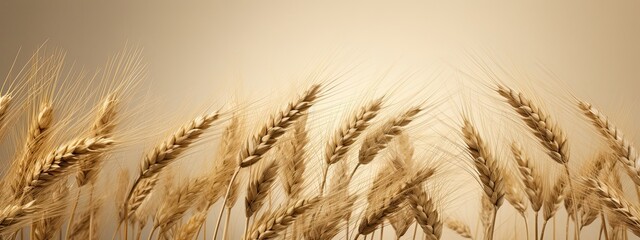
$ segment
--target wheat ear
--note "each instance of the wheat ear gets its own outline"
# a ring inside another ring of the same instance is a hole
[[[618,220],[626,225],[636,236],[640,236],[640,220],[638,217],[638,210],[621,195],[613,191],[605,184],[599,180],[593,179],[586,179],[589,186],[596,194],[599,198],[601,203],[606,207],[616,216]]]
[[[547,154],[556,162],[563,165],[567,179],[570,195],[574,194],[568,162],[569,162],[569,148],[565,134],[549,116],[543,109],[538,107],[528,98],[522,94],[508,87],[502,85],[498,85],[497,92],[507,100],[507,101],[526,124],[542,146],[547,150]],[[578,236],[578,221],[575,222],[575,235]]]
[[[461,221],[456,219],[448,218],[445,222],[447,227],[458,234],[459,235],[464,238],[473,239],[474,239],[472,235],[471,231],[468,225]]]
[[[13,231],[25,224],[32,218],[34,213],[41,209],[36,205],[34,200],[25,204],[14,205],[12,204],[7,205],[2,209],[0,211],[0,235],[4,235]]]
[[[560,176],[551,190],[547,195],[544,200],[543,209],[543,217],[545,221],[547,221],[552,218],[555,214],[558,208],[560,203],[562,202],[565,197],[566,186],[567,182],[567,178],[564,174]]]
[[[564,133],[561,130],[550,118],[545,112],[534,104],[522,94],[505,86],[499,85],[497,90],[500,95],[504,97],[507,101],[521,117],[541,143],[548,151],[548,155],[555,161],[563,165],[569,162],[568,147],[567,140]]]
[[[507,178],[505,192],[505,199],[519,212],[521,216],[525,217],[526,215],[527,205],[521,190],[517,185],[515,181],[509,178]]]
[[[13,98],[12,94],[9,93],[1,96],[0,97],[0,129],[5,127],[6,125],[5,118],[6,118],[8,110],[11,105]]]
[[[625,169],[630,177],[636,185],[640,185],[640,170],[637,165],[640,160],[635,147],[630,142],[626,140],[622,132],[617,129],[613,124],[609,122],[607,117],[603,115],[600,111],[587,102],[580,101],[578,105],[583,112],[584,115],[591,120],[594,126],[598,129],[602,136],[606,138],[609,142],[611,147],[616,154],[620,162],[624,165]]]
[[[346,121],[343,124],[332,136],[326,146],[325,151],[325,164],[323,167],[323,179],[320,191],[323,192],[329,167],[343,159],[358,138],[369,126],[372,119],[376,117],[383,103],[383,98],[378,98],[361,107],[357,112]]]
[[[422,229],[425,234],[426,239],[431,240],[436,240],[441,238],[442,232],[443,224],[435,202],[427,194],[423,187],[416,187],[413,191],[408,197],[409,201],[414,217],[419,225]]]
[[[282,169],[281,173],[282,183],[283,187],[288,198],[292,200],[296,200],[300,194],[304,182],[305,164],[305,150],[308,139],[306,127],[308,114],[304,114],[295,125],[287,142],[283,144],[281,154],[283,155],[278,154],[278,157],[283,157]]]
[[[166,166],[172,162],[185,150],[194,142],[199,139],[199,136],[206,130],[211,127],[213,123],[219,117],[218,113],[198,117],[182,127],[167,140],[153,149],[143,160],[139,175],[130,189],[125,202],[125,218],[132,216],[143,201],[144,201],[155,185],[157,181],[157,174],[161,172]]]
[[[318,203],[320,199],[318,198],[313,198],[308,200],[299,200],[290,204],[281,207],[271,214],[266,215],[254,222],[252,229],[245,239],[256,239],[254,240],[272,239],[277,238],[281,233],[283,231],[296,220],[296,218],[302,215],[307,211],[313,209]]]
[[[294,102],[289,104],[285,110],[279,113],[270,121],[250,140],[249,140],[240,153],[238,160],[240,167],[244,168],[252,165],[259,161],[267,151],[271,149],[274,145],[289,128],[293,124],[312,106],[317,98],[320,91],[320,85],[314,85],[305,92],[301,98]]]
[[[200,227],[204,222],[205,221],[207,216],[206,212],[199,212],[195,214],[187,221],[187,223],[182,225],[178,231],[176,235],[176,240],[193,240]]]
[[[521,147],[518,143],[514,142],[511,145],[511,150],[518,166],[519,176],[524,185],[524,190],[534,212],[539,212],[542,206],[543,202],[542,190],[542,186],[539,175],[532,165],[530,159],[524,153]]]
[[[111,137],[116,124],[117,102],[114,95],[109,95],[103,102],[99,111],[98,116],[91,129],[90,135],[94,137]],[[95,182],[99,169],[101,165],[103,156],[98,156],[98,157],[91,159],[86,158],[80,161],[80,169],[76,177],[77,185],[80,187],[86,184]]]
[[[71,173],[71,170],[81,158],[94,156],[101,153],[107,147],[113,143],[110,139],[102,138],[82,138],[61,146],[42,159],[36,162],[32,173],[28,175],[24,186],[23,195],[41,191],[45,191],[48,187],[67,176]]]
[[[542,226],[540,239],[543,239],[546,227],[550,219],[555,216],[561,202],[565,199],[567,190],[568,175],[565,173],[559,177],[555,184],[551,190],[547,195],[543,201],[543,217],[544,221]],[[577,219],[576,222],[576,228],[579,228]],[[576,233],[578,232],[578,229],[575,229]]]
[[[385,149],[388,143],[396,136],[400,135],[402,132],[404,127],[413,121],[416,115],[423,110],[419,107],[413,107],[406,111],[398,117],[389,119],[381,127],[365,137],[364,141],[360,149],[358,159],[360,164],[364,165],[370,163],[381,150]]]
[[[405,202],[407,195],[411,192],[413,188],[421,184],[434,174],[434,170],[429,168],[419,171],[407,180],[403,181],[399,186],[395,186],[393,190],[389,192],[392,194],[386,194],[385,199],[381,201],[381,204],[375,204],[381,206],[368,206],[360,221],[358,229],[358,234],[356,238],[360,235],[366,235],[371,233],[383,222],[385,218],[395,213],[399,210],[402,203]]]
[[[249,184],[247,190],[245,201],[245,213],[247,218],[251,217],[262,208],[264,202],[267,197],[269,192],[271,191],[271,187],[275,181],[277,176],[278,170],[278,166],[275,161],[271,161]]]
[[[357,195],[344,195],[338,192],[339,193],[332,193],[326,196],[322,205],[317,208],[305,224],[306,228],[303,232],[304,238],[310,240],[316,240],[333,239],[341,230],[342,225],[345,219],[345,215],[350,215],[353,205],[357,199]],[[326,211],[322,211],[323,208]]]
[[[288,129],[313,105],[320,94],[321,88],[320,84],[314,84],[300,97],[295,101],[290,103],[285,110],[276,114],[275,117],[268,121],[253,138],[250,138],[240,151],[237,160],[238,166],[235,170],[231,178],[230,182],[234,181],[241,168],[246,168],[258,162],[277,142]],[[214,231],[213,239],[216,239],[220,224],[224,211],[220,211]],[[223,206],[225,205],[231,189],[228,185],[226,193],[223,199]]]
[[[483,190],[485,194],[496,209],[500,207],[502,203],[504,195],[504,186],[502,173],[498,167],[497,163],[489,149],[476,129],[468,119],[464,117],[464,124],[462,128],[462,132],[464,137],[464,140],[467,146],[467,150],[472,157],[481,182],[483,186]]]
[[[409,228],[414,222],[415,219],[413,217],[414,215],[409,206],[405,204],[400,211],[388,217],[387,219],[394,230],[397,239],[405,235]]]
[[[41,150],[43,144],[49,132],[53,118],[53,109],[50,104],[42,104],[42,106],[38,114],[31,122],[28,132],[23,151],[19,158],[15,161],[17,162],[16,172],[10,184],[12,190],[15,197],[18,197],[22,195],[25,182],[25,177],[32,169],[35,163],[36,159],[34,159]]]
[[[192,204],[207,182],[203,179],[195,179],[177,188],[171,190],[159,208],[155,216],[154,221],[153,230],[160,228],[160,233],[163,234],[173,227],[182,217],[187,210],[192,206]]]
[[[215,165],[212,174],[210,186],[206,188],[202,205],[198,207],[200,211],[207,211],[224,193],[225,188],[229,185],[236,166],[236,157],[242,143],[240,136],[245,121],[240,117],[238,112],[234,112],[233,116],[223,132],[218,148],[215,161]]]

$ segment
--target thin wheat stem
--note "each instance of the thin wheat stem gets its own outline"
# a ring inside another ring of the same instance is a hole
[[[529,240],[529,228],[527,219],[525,215],[522,215],[525,225],[526,239]]]
[[[539,235],[538,236],[539,217],[539,213],[537,210],[534,215],[535,219],[535,230],[534,228],[535,232],[535,239],[537,240]]]
[[[157,229],[158,228],[154,226],[151,231],[149,235],[148,236],[147,240],[152,240],[152,237]]]
[[[65,240],[69,238],[69,234],[71,230],[71,226],[73,225],[74,216],[77,208],[80,197],[81,192],[81,188],[78,188],[77,194],[75,199],[74,204],[71,211],[67,227],[65,236]]]
[[[225,225],[223,229],[223,240],[227,240],[228,238],[228,229],[229,223],[231,216],[231,208],[229,208],[227,212],[226,218],[225,221]]]
[[[545,220],[543,223],[540,235],[540,240],[544,239],[545,232],[547,224],[548,224],[548,220]]]
[[[601,222],[603,233],[604,231],[605,240],[609,240],[609,236],[606,225],[607,225],[606,220],[606,219],[603,212],[601,211],[600,213],[602,221]]]
[[[217,235],[224,210],[230,194],[233,184],[232,184],[235,180],[237,176],[241,169],[239,165],[234,172],[234,173],[231,178],[230,183],[227,187],[226,193],[223,199],[222,207],[220,212],[217,218],[216,225],[212,239],[214,240],[217,239]]]

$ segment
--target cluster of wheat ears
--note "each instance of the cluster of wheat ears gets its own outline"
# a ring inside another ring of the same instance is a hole
[[[483,233],[473,232],[469,223],[447,215],[436,195],[445,194],[430,187],[444,169],[442,165],[430,164],[414,152],[417,147],[409,127],[417,119],[423,117],[429,103],[398,107],[400,113],[386,118],[381,117],[387,103],[385,96],[365,101],[352,112],[345,112],[339,128],[331,131],[330,137],[316,140],[309,132],[309,114],[330,88],[330,83],[311,83],[295,97],[284,103],[256,126],[249,127],[242,107],[200,114],[176,129],[167,129],[171,134],[157,145],[149,147],[141,158],[128,154],[126,160],[139,162],[139,171],[115,173],[106,171],[115,147],[125,143],[119,124],[127,114],[121,100],[144,69],[125,56],[104,71],[113,78],[124,78],[103,89],[99,104],[88,112],[64,116],[56,110],[56,81],[60,76],[60,58],[35,56],[19,75],[23,76],[17,85],[4,89],[0,98],[0,125],[3,133],[22,114],[20,109],[32,109],[26,118],[26,134],[20,134],[14,155],[2,155],[12,163],[3,172],[0,206],[0,238],[5,239],[183,239],[354,239],[381,238],[390,225],[396,238],[440,239],[446,227],[464,239],[493,239],[501,229],[496,219],[505,199],[524,220],[526,229],[514,234],[524,239],[545,239],[545,230],[552,219],[553,227],[561,203],[566,210],[566,238],[579,239],[585,226],[599,227],[599,239],[627,239],[628,232],[640,237],[640,212],[623,190],[619,172],[622,168],[636,186],[640,186],[640,171],[636,149],[607,118],[589,103],[577,100],[574,106],[608,144],[609,148],[578,169],[570,169],[568,140],[563,130],[543,108],[529,97],[504,84],[495,84],[491,90],[512,112],[512,119],[517,120],[537,143],[528,147],[515,141],[507,145],[508,155],[498,159],[495,143],[481,134],[483,126],[464,114],[457,128],[464,153],[447,161],[468,162],[469,172],[476,181],[465,183],[481,190],[480,217]],[[214,168],[200,176],[184,176],[170,171],[190,148],[203,141],[211,141],[204,136],[217,129],[222,133],[215,137],[218,146],[210,151]],[[536,165],[528,153],[533,148],[541,149],[548,155],[534,160],[554,163],[561,172],[557,178]],[[354,176],[372,165],[375,161],[380,168],[370,181],[354,182]],[[74,118],[91,119],[78,132],[61,140],[71,125],[80,125]],[[104,209],[116,207],[115,218],[107,218]],[[510,161],[517,170],[508,170],[501,161]],[[229,226],[243,229],[241,234],[230,232]],[[231,214],[237,208],[244,208],[244,215]],[[96,184],[100,175],[108,179],[104,184]],[[312,172],[322,176],[317,179],[308,179]],[[170,180],[178,175],[187,180],[183,181]],[[207,221],[215,223],[213,229],[207,229]],[[244,207],[237,202],[244,193]],[[115,189],[111,195],[100,189]],[[274,196],[277,187],[283,194]]]

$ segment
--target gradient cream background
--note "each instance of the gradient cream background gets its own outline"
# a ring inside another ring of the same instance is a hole
[[[291,82],[291,72],[303,73],[325,58],[339,70],[363,63],[364,77],[379,74],[389,67],[402,70],[427,70],[468,58],[470,52],[489,53],[516,59],[520,67],[528,69],[543,66],[554,73],[556,79],[578,96],[586,96],[619,121],[621,126],[632,139],[638,134],[637,128],[630,127],[640,116],[637,106],[640,81],[640,1],[605,1],[506,1],[499,3],[490,1],[235,1],[99,1],[1,1],[0,6],[0,76],[6,73],[18,49],[22,47],[23,59],[47,39],[47,46],[67,50],[67,59],[92,70],[102,66],[108,57],[123,49],[124,45],[142,47],[150,71],[144,87],[166,98],[175,97],[184,100],[172,106],[183,106],[192,101],[199,105],[209,99],[239,85],[246,91],[255,92],[278,89],[276,85]],[[349,78],[367,86],[374,78]]]

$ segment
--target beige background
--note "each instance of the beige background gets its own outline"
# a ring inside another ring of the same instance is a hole
[[[430,1],[89,1],[0,1],[0,75],[5,75],[18,49],[23,48],[19,58],[24,59],[46,40],[48,48],[60,48],[67,51],[67,59],[89,70],[103,66],[107,58],[127,46],[143,48],[149,74],[143,85],[162,100],[177,98],[181,101],[162,101],[171,107],[193,104],[199,106],[236,88],[266,98],[269,91],[281,91],[283,85],[323,64],[331,65],[330,70],[358,69],[357,74],[343,80],[347,85],[367,89],[390,68],[401,74],[414,71],[433,72],[445,68],[447,72],[465,67],[465,62],[476,57],[537,73],[548,71],[541,81],[544,87],[559,88],[549,90],[550,95],[572,93],[595,103],[617,121],[632,139],[639,133],[634,124],[640,117],[638,90],[640,85],[640,5],[637,1]],[[427,79],[434,80],[430,92],[437,91],[441,83],[457,80],[450,74],[428,78],[424,74],[411,78],[402,84],[410,86],[422,84]],[[387,75],[387,85],[397,80]]]

